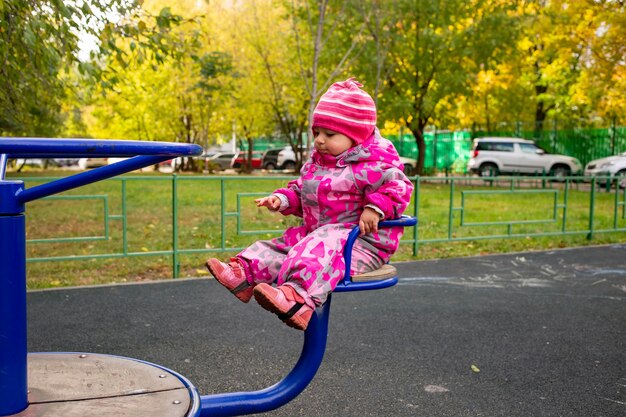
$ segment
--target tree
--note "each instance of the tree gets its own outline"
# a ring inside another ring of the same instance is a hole
[[[222,103],[228,99],[231,88],[232,57],[226,52],[211,49],[214,42],[209,31],[203,31],[203,25],[210,27],[211,15],[202,15],[208,10],[190,8],[191,15],[180,18],[177,27],[168,29],[167,34],[162,43],[172,45],[171,54],[160,53],[158,60],[138,57],[131,59],[133,53],[132,40],[117,45],[126,60],[110,59],[106,61],[102,72],[116,75],[116,81],[109,86],[100,85],[95,93],[89,111],[93,117],[90,123],[91,132],[98,137],[120,137],[144,140],[174,140],[180,142],[195,143],[207,148],[211,140],[224,128],[214,123]],[[159,0],[145,3],[146,13],[151,14],[151,8],[158,10],[162,5]],[[186,159],[181,169],[194,170],[194,159]],[[173,13],[162,8],[160,15]]]
[[[367,41],[362,35],[365,29],[365,25],[360,12],[360,2],[354,1],[305,0],[301,1],[291,0],[291,18],[293,22],[293,34],[295,41],[295,60],[299,73],[300,81],[306,92],[308,101],[307,120],[307,141],[303,151],[308,152],[312,143],[312,134],[311,129],[314,109],[321,94],[341,75],[345,76],[346,71],[358,57]],[[297,158],[304,155],[302,149],[293,147]],[[300,158],[298,165],[302,162]]]
[[[232,94],[238,105],[231,106],[229,111],[237,121],[236,127],[252,145],[251,139],[274,131],[289,142],[296,156],[296,169],[300,168],[305,153],[311,145],[310,136],[303,145],[303,137],[310,125],[313,110],[318,97],[345,66],[356,42],[349,25],[342,25],[350,21],[347,8],[351,2],[307,1],[256,0],[233,5],[224,16],[226,21],[230,23],[229,27],[223,27],[225,33],[231,32],[235,43],[227,36],[220,38],[233,54],[237,69],[236,91]],[[317,84],[321,73],[325,77],[322,85]],[[345,47],[338,59],[335,53]],[[331,11],[331,17],[327,19],[326,12]]]
[[[494,123],[512,125],[517,122],[531,122],[534,138],[541,138],[548,118],[559,120],[559,126],[578,126],[591,123],[598,116],[612,119],[616,115],[623,114],[624,105],[623,90],[623,72],[625,7],[617,2],[598,2],[590,0],[578,2],[556,1],[519,3],[517,7],[511,10],[514,39],[503,44],[506,54],[490,67],[481,68],[471,86],[471,93],[460,97],[460,105],[457,109],[458,126],[482,125],[488,131],[500,130]]]
[[[233,81],[233,90],[227,112],[234,122],[235,129],[247,142],[247,150],[241,172],[247,173],[252,170],[251,163],[255,138],[271,136],[278,131],[285,137],[290,138],[293,127],[290,122],[298,111],[288,104],[298,92],[289,87],[290,78],[288,74],[289,66],[284,54],[287,48],[284,36],[286,22],[280,18],[284,12],[273,0],[257,0],[242,3],[238,8],[231,9],[228,22],[234,30],[233,42],[225,41],[234,58],[237,68]]]
[[[179,17],[165,12],[155,17],[136,14],[139,10],[137,2],[128,0],[63,1],[59,0],[6,0],[0,2],[0,55],[3,59],[0,74],[2,81],[0,85],[0,134],[15,135],[54,136],[61,132],[62,125],[61,108],[66,89],[71,86],[66,77],[74,66],[108,86],[116,81],[115,74],[105,74],[97,64],[78,61],[79,34],[99,37],[101,41],[97,50],[92,53],[94,58],[102,59],[111,57],[125,63],[127,58],[116,42],[122,38],[137,42],[134,48],[137,54],[158,59],[160,54],[172,50],[170,43],[163,42],[171,26],[180,22]]]
[[[379,111],[385,119],[399,121],[410,130],[415,138],[418,150],[417,170],[420,175],[423,171],[425,148],[424,132],[427,125],[443,115],[446,111],[444,104],[453,97],[468,91],[470,84],[480,62],[490,64],[498,47],[497,36],[506,23],[506,6],[495,2],[477,0],[469,2],[460,0],[441,2],[403,0],[396,2],[394,7],[384,13],[375,13],[376,23],[369,25],[372,35],[376,40],[377,60],[369,60],[377,68],[369,72],[381,74],[382,94],[378,97]],[[373,10],[379,11],[383,10],[379,7]],[[384,64],[379,63],[384,57]]]
[[[520,10],[522,22],[517,48],[522,54],[520,79],[532,89],[530,96],[534,98],[534,138],[540,138],[549,114],[568,113],[568,96],[573,85],[577,82],[587,48],[589,29],[586,13],[580,15],[578,7],[565,1],[558,0],[549,2],[545,1],[530,3],[524,8]]]
[[[579,111],[588,116],[594,115],[610,119],[614,122],[626,123],[626,94],[626,62],[624,58],[626,54],[626,3],[617,1],[609,1],[601,2],[589,0],[575,4],[576,9],[571,12],[580,16],[578,23],[586,29],[583,33],[579,33],[577,37],[584,37],[587,43],[587,47],[583,59],[580,76],[577,83],[569,90],[570,107]]]
[[[63,95],[63,84],[58,75],[67,64],[75,59],[71,52],[77,50],[77,32],[79,25],[72,17],[77,16],[79,20],[85,17],[87,10],[66,5],[61,1],[46,2],[23,0],[0,1],[0,55],[4,61],[0,71],[2,82],[0,86],[0,107],[2,111],[0,118],[0,133],[4,135],[21,135],[52,136],[57,133],[60,125],[60,99]]]

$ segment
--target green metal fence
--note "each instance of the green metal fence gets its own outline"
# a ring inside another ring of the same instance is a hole
[[[159,256],[171,257],[172,277],[180,276],[181,258],[189,255],[234,252],[241,250],[256,240],[277,236],[285,228],[298,222],[293,216],[271,215],[253,205],[253,198],[266,195],[294,177],[264,176],[254,177],[174,176],[130,176],[113,179],[91,187],[85,194],[78,192],[48,198],[30,206],[27,235],[28,263]],[[485,180],[474,177],[414,177],[415,194],[407,213],[416,216],[420,221],[417,227],[406,232],[402,245],[417,255],[420,246],[442,242],[549,236],[584,235],[589,239],[600,233],[621,233],[626,231],[626,190],[614,187],[610,178],[589,178],[586,183],[579,178],[570,178],[562,183],[556,183],[549,177],[499,177]],[[24,178],[27,184],[51,180],[51,178]]]
[[[425,147],[424,168],[426,172],[438,171],[449,172],[466,172],[467,163],[470,157],[470,152],[472,145],[470,133],[465,131],[433,131],[424,133]],[[412,134],[403,134],[401,135],[388,135],[387,137],[394,145],[401,156],[417,159],[418,153],[417,145]]]

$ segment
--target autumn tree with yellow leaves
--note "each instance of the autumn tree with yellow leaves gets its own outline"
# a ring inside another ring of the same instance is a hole
[[[0,129],[3,135],[64,135],[189,142],[208,147],[236,136],[252,146],[255,138],[268,135],[290,144],[297,150],[310,144],[310,118],[316,101],[331,83],[355,75],[375,98],[379,111],[379,126],[402,126],[413,134],[419,151],[418,172],[423,167],[424,133],[428,128],[493,130],[504,124],[527,123],[539,138],[548,121],[558,121],[559,126],[620,125],[626,113],[626,6],[620,1],[566,0],[509,1],[501,0],[440,1],[426,0],[256,0],[245,1],[207,0],[129,0],[81,2],[6,0],[0,2],[0,53],[6,58],[0,88]],[[89,33],[99,39],[90,59],[78,58],[82,33]],[[37,35],[45,28],[48,38]]]

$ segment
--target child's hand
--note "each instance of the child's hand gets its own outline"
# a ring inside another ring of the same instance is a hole
[[[361,232],[360,237],[367,233],[374,233],[378,232],[378,224],[380,220],[380,214],[375,210],[369,207],[366,207],[361,215],[359,223],[359,228]]]
[[[273,195],[269,195],[271,196],[260,198],[255,200],[257,207],[261,207],[265,206],[266,207],[271,211],[276,211],[280,208],[281,204],[281,199]]]

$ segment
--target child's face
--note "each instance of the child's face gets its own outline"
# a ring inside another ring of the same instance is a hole
[[[333,156],[336,156],[344,152],[354,146],[354,142],[346,136],[340,133],[324,128],[313,128],[314,141],[314,145],[318,152],[322,154],[329,154]]]

